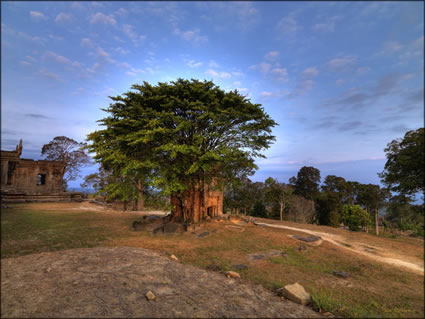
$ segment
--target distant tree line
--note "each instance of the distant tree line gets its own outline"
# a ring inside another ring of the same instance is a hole
[[[383,172],[379,174],[385,187],[373,184],[364,184],[354,181],[348,181],[341,177],[333,175],[327,175],[320,187],[321,177],[319,169],[305,166],[301,168],[296,177],[291,177],[288,184],[282,183],[270,177],[263,182],[252,182],[249,178],[244,178],[232,184],[227,185],[224,192],[224,209],[233,213],[298,222],[309,223],[338,227],[343,224],[352,230],[367,230],[371,227],[379,234],[379,223],[388,228],[397,228],[404,231],[411,230],[415,235],[424,235],[424,204],[418,205],[413,205],[414,195],[424,190],[424,128],[416,130],[407,132],[404,138],[392,141],[385,150],[388,159]],[[385,212],[382,219],[379,218],[379,211]]]

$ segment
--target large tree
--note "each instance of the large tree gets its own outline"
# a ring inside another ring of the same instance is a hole
[[[302,196],[307,199],[313,199],[315,194],[317,194],[319,190],[319,185],[321,177],[320,176],[320,171],[314,167],[310,167],[304,166],[299,171],[296,178],[291,176],[289,182],[295,186],[295,193]]]
[[[87,154],[85,150],[85,143],[80,143],[72,139],[64,136],[56,136],[53,140],[46,144],[42,148],[41,154],[46,160],[59,161],[63,161],[65,164],[62,174],[65,188],[68,181],[75,180],[79,175],[80,169],[85,166],[91,163],[91,159]]]
[[[102,134],[115,141],[113,148],[128,159],[136,162],[142,167],[151,167],[151,184],[171,195],[173,205],[173,221],[199,221],[205,208],[203,192],[208,187],[222,188],[224,182],[250,174],[257,168],[254,162],[255,158],[262,157],[261,151],[268,148],[274,139],[270,131],[276,124],[264,111],[260,104],[254,104],[246,97],[235,91],[224,92],[211,81],[185,80],[179,79],[169,83],[159,83],[155,86],[145,82],[141,85],[133,85],[132,90],[120,96],[112,98],[113,102],[105,111],[110,114],[99,122],[106,128],[97,134]],[[94,144],[99,142],[91,138]]]
[[[412,130],[407,132],[402,139],[396,139],[390,142],[385,149],[387,160],[384,171],[378,174],[385,185],[388,186],[391,191],[410,196],[414,195],[418,192],[425,192],[424,180],[425,178],[424,169],[425,165],[424,136],[424,128],[420,128],[414,131]]]

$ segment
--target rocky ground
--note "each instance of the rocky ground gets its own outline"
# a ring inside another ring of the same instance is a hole
[[[210,317],[319,317],[323,316],[309,308],[284,299],[260,286],[236,279],[228,278],[221,272],[204,270],[188,265],[184,265],[166,256],[145,249],[128,247],[110,248],[98,248],[65,250],[52,253],[42,253],[1,260],[1,317],[56,317],[189,317],[193,318]]]

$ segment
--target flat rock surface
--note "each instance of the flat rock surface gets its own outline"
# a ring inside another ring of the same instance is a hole
[[[98,247],[99,248],[74,249],[48,253],[35,254],[1,260],[1,317],[56,317],[201,317],[323,317],[311,309],[281,298],[261,286],[242,281],[227,278],[222,274],[179,263],[157,253],[145,249],[125,247],[114,248]],[[146,294],[150,291],[156,296],[155,301],[147,301]]]

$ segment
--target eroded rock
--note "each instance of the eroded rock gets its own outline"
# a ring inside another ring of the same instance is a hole
[[[234,264],[236,265],[232,265],[231,268],[234,270],[247,270],[248,268],[248,266],[243,264]]]
[[[321,239],[321,237],[312,235],[306,237],[295,235],[292,236],[292,237],[298,240],[306,242],[313,242],[317,241]]]
[[[150,291],[148,291],[145,295],[145,296],[148,301],[152,301],[156,300],[156,296]]]
[[[178,262],[179,260],[173,253],[170,257],[171,259]]]
[[[300,304],[303,305],[307,305],[311,302],[311,298],[310,294],[306,292],[303,286],[298,283],[296,283],[291,285],[287,285],[282,288],[278,289],[278,294],[290,300]]]
[[[229,278],[236,278],[240,279],[240,277],[239,273],[232,271],[227,271],[226,273],[226,277]]]
[[[338,277],[343,278],[347,278],[351,275],[347,272],[334,271],[332,274]]]

